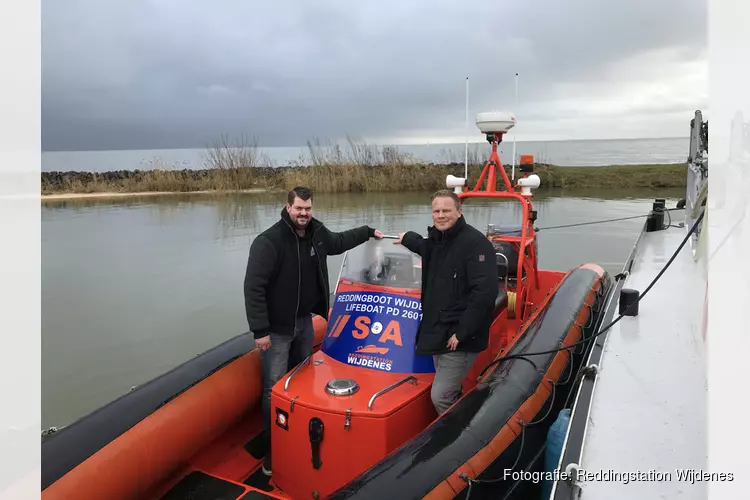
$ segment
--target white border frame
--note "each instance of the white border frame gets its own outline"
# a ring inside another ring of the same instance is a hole
[[[0,235],[0,337],[2,344],[0,351],[0,465],[0,500],[40,498],[40,481],[41,369],[40,364],[41,296],[40,185],[41,57],[41,6],[39,0],[22,0],[15,2],[3,2],[0,17],[0,60],[3,66],[0,81]]]
[[[747,141],[742,148],[737,140],[732,138],[732,122],[738,112],[742,113],[750,131],[750,69],[746,63],[750,58],[750,32],[746,29],[750,18],[750,3],[746,0],[710,0],[709,5],[708,29],[709,37],[709,113],[703,117],[709,121],[709,166],[708,211],[704,226],[708,223],[708,272],[709,290],[707,330],[708,376],[708,464],[710,472],[732,472],[735,478],[730,482],[708,481],[708,495],[712,499],[747,498],[750,490],[750,433],[745,425],[745,413],[749,408],[746,369],[750,344],[750,272],[747,262],[750,246],[750,145]]]

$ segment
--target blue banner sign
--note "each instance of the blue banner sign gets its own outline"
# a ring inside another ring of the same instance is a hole
[[[418,299],[389,293],[355,291],[338,293],[335,300],[322,347],[323,352],[339,361],[350,365],[388,372],[405,373],[435,373],[434,365],[432,356],[416,356],[415,351],[416,333],[422,317],[421,303]]]

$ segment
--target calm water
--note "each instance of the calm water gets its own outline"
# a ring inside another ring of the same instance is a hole
[[[534,142],[517,142],[516,155],[533,154],[538,161],[563,166],[592,166],[618,164],[677,163],[686,161],[686,152],[689,148],[689,138],[608,140],[589,140]],[[85,171],[100,172],[105,171],[162,168],[203,168],[207,149],[173,149],[162,150],[42,152],[42,171]],[[464,162],[465,144],[454,144],[410,145],[398,147],[399,151],[429,162]],[[308,165],[309,150],[305,148],[279,147],[259,149],[277,166],[298,162]],[[489,153],[489,144],[469,144],[469,152],[484,161]],[[501,161],[511,164],[513,148],[512,140],[501,144]],[[344,154],[348,151],[344,145]]]
[[[243,298],[243,281],[249,246],[256,234],[277,220],[284,201],[280,196],[248,195],[227,196],[185,195],[133,199],[47,202],[42,206],[42,426],[65,425],[159,374],[221,342],[247,330]],[[424,233],[431,220],[427,203],[429,193],[325,195],[315,201],[315,215],[335,231],[367,223],[391,234],[407,229]],[[544,231],[539,234],[540,267],[567,270],[585,261],[598,263],[613,273],[619,271],[645,218],[620,222]],[[647,213],[654,197],[667,197],[670,208],[683,193],[680,189],[652,192],[611,191],[603,198],[591,198],[591,194],[568,192],[564,195],[537,195],[538,228]],[[517,204],[496,204],[492,206],[474,199],[464,207],[468,222],[483,229],[489,223],[515,223],[521,214]],[[330,257],[331,279],[336,277],[341,257]]]

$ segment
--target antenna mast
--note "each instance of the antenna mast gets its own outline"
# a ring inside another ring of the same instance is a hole
[[[464,178],[468,180],[468,145],[469,123],[469,79],[470,78],[466,77],[465,104],[465,174]]]
[[[516,134],[514,129],[513,134],[513,142],[512,165],[512,173],[511,180],[514,180],[515,169],[516,151]],[[518,108],[518,73],[515,73],[515,103],[516,111]]]

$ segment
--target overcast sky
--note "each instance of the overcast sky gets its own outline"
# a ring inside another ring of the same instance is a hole
[[[266,146],[302,145],[312,137],[335,139],[347,135],[375,142],[414,143],[464,140],[465,78],[470,77],[470,139],[483,140],[473,122],[477,111],[510,110],[517,112],[517,140],[687,136],[694,109],[707,109],[707,58],[706,2],[702,0],[637,0],[615,1],[569,0],[478,1],[470,0],[285,1],[213,0],[43,0],[42,144],[44,150],[129,149],[203,147],[223,134],[256,136]],[[519,103],[514,102],[514,73],[519,72]]]

